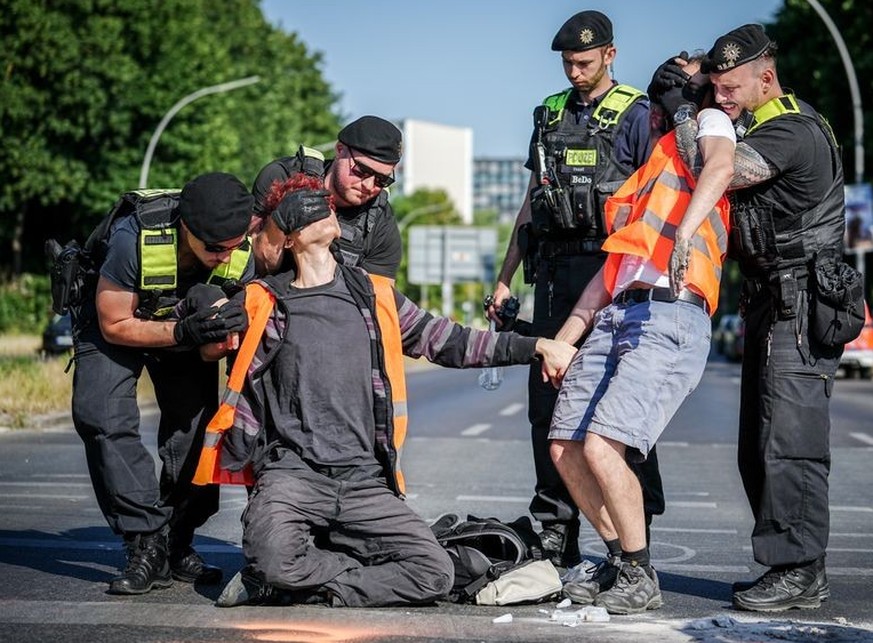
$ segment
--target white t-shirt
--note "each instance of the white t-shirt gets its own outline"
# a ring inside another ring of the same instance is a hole
[[[613,292],[614,296],[625,290],[632,284],[641,282],[656,287],[669,287],[669,276],[657,269],[652,261],[646,260],[639,256],[625,254],[622,258],[618,269],[616,283]],[[733,125],[726,113],[719,109],[707,108],[700,111],[697,116],[698,128],[697,139],[708,136],[727,138],[735,143],[736,135]]]

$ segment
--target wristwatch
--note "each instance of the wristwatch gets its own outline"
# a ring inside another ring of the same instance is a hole
[[[673,116],[674,125],[677,126],[691,119],[696,118],[697,112],[697,106],[691,103],[685,103],[680,105]]]

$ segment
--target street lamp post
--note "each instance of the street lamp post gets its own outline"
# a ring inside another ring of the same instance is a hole
[[[190,103],[206,95],[225,92],[259,82],[260,77],[256,75],[237,80],[203,88],[187,95],[174,104],[161,120],[154,132],[150,140],[142,163],[139,181],[139,189],[147,188],[149,169],[156,145],[162,133],[172,118],[184,107]]]
[[[855,182],[860,184],[863,180],[864,170],[863,122],[863,111],[859,86],[852,60],[845,43],[837,27],[818,0],[807,0],[808,4],[814,9],[825,24],[834,39],[847,74],[852,100],[854,119]]]

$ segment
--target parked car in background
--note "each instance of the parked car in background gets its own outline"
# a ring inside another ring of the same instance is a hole
[[[73,348],[73,341],[71,321],[71,317],[68,313],[67,315],[54,315],[43,333],[41,350],[44,355],[57,355],[65,353]]]
[[[737,361],[742,359],[744,340],[744,323],[741,317],[736,314],[726,314],[721,317],[717,326],[713,332],[712,343],[715,348],[716,352],[724,355],[730,360]]]
[[[860,335],[854,340],[846,345],[840,361],[839,367],[845,376],[851,378],[870,378],[873,373],[873,322],[869,308],[865,302],[865,323]]]

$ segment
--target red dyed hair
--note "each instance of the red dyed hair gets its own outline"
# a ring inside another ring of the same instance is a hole
[[[324,190],[323,182],[320,178],[301,173],[298,173],[283,181],[275,180],[272,184],[264,200],[264,217],[269,216],[278,206],[281,201],[288,193],[301,190]],[[331,209],[335,211],[335,203],[333,195],[328,195],[328,202]]]

